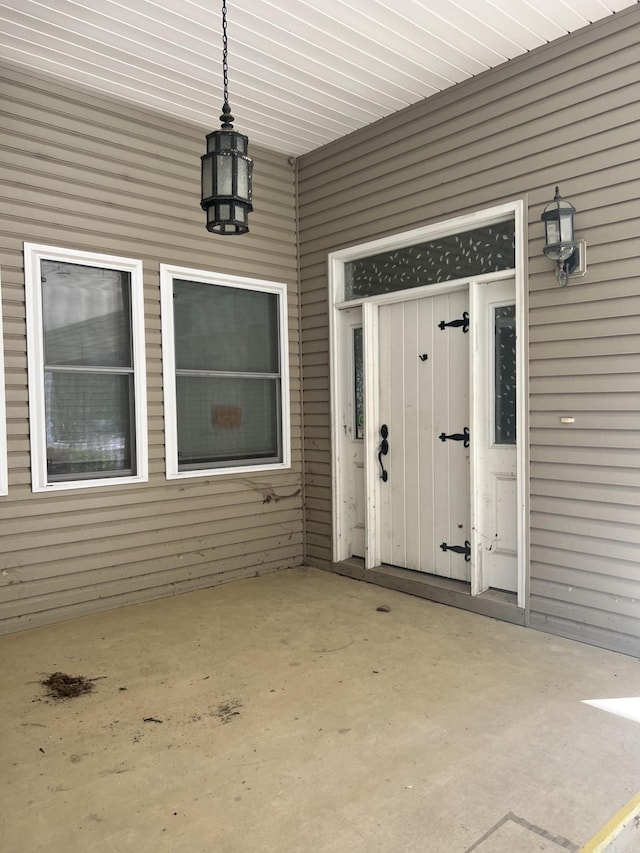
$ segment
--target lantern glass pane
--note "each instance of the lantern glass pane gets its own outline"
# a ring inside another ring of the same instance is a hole
[[[224,154],[220,154],[216,156],[216,183],[214,195],[219,196],[231,196],[233,193],[233,159],[230,155]]]
[[[559,242],[565,243],[569,242],[573,242],[573,218],[571,210],[562,210],[560,223],[561,233]]]
[[[243,158],[238,158],[237,163],[238,174],[237,179],[237,196],[243,199],[248,199],[249,188],[248,171],[248,161]]]
[[[202,199],[209,198],[213,192],[213,178],[212,157],[202,157],[202,190],[201,195]]]
[[[554,245],[560,243],[560,229],[558,220],[554,218],[545,220],[546,240],[547,245]]]

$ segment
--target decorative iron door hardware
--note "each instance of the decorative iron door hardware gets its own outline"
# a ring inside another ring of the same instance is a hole
[[[439,435],[439,439],[443,442],[448,440],[459,441],[463,441],[465,449],[469,447],[470,439],[470,432],[468,427],[465,427],[463,433],[456,433],[448,435],[443,432]]]
[[[444,542],[439,546],[443,552],[450,551],[460,554],[464,554],[465,560],[466,562],[470,562],[470,556],[471,552],[470,541],[466,539],[464,546],[451,546]]]
[[[380,435],[382,440],[379,447],[378,460],[381,468],[381,472],[380,476],[383,482],[387,482],[388,478],[388,473],[383,464],[382,457],[387,455],[389,451],[388,434],[388,426],[384,423],[380,428]]]
[[[420,360],[420,361],[424,362],[428,360],[428,354],[422,354],[418,356]]]
[[[463,333],[467,333],[469,329],[469,314],[465,311],[462,316],[462,318],[458,319],[449,322],[441,321],[438,325],[439,330],[443,330],[448,327],[462,327]]]

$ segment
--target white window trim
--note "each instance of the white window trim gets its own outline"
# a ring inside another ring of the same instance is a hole
[[[8,476],[7,453],[6,408],[5,385],[4,350],[3,339],[3,323],[1,289],[1,282],[0,285],[0,496],[8,495]]]
[[[144,325],[143,270],[141,260],[81,251],[24,242],[29,397],[31,464],[33,493],[107,486],[111,487],[148,481],[148,457],[146,367]],[[42,309],[41,260],[53,260],[127,272],[131,275],[132,344],[133,357],[136,453],[136,474],[128,476],[48,482],[47,475],[44,376],[44,342]]]
[[[289,369],[287,301],[287,284],[162,264],[160,269],[164,397],[166,464],[166,479],[181,479],[263,471],[289,469],[291,464]],[[280,354],[281,366],[281,437],[283,458],[282,462],[224,467],[215,467],[184,471],[178,470],[178,454],[176,384],[173,283],[175,278],[201,283],[273,293],[279,296]]]

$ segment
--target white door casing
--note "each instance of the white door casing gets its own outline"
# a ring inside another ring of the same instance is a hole
[[[502,498],[511,508],[511,531],[518,529],[515,543],[518,554],[517,599],[519,608],[525,606],[527,587],[526,565],[528,550],[528,458],[526,441],[527,427],[527,351],[524,219],[525,204],[519,200],[485,211],[336,252],[329,257],[329,272],[332,309],[330,313],[333,470],[334,474],[333,531],[333,560],[340,561],[351,556],[359,535],[349,528],[358,511],[353,511],[358,503],[365,502],[365,567],[370,569],[383,564],[384,514],[382,504],[384,496],[378,460],[381,398],[378,325],[386,306],[403,301],[410,302],[458,290],[470,291],[471,328],[467,340],[478,339],[478,330],[473,323],[479,287],[505,280],[505,273],[486,273],[471,281],[444,282],[395,293],[386,293],[344,303],[344,271],[346,262],[404,246],[410,246],[443,233],[458,233],[477,225],[514,215],[516,235],[515,295],[518,332],[517,347],[517,402],[518,420],[516,520],[513,524],[513,500]],[[354,309],[362,311],[365,378],[365,418],[364,491],[351,502],[352,512],[346,511],[345,488],[355,496],[354,485],[362,470],[356,454],[351,456],[346,446],[342,400],[351,393],[352,369],[346,365],[343,338],[343,317]],[[493,571],[484,571],[477,557],[479,539],[472,527],[481,528],[484,522],[475,525],[479,509],[475,494],[484,494],[477,486],[484,475],[477,469],[478,455],[471,441],[471,482],[468,494],[471,517],[468,530],[471,541],[471,592],[476,595],[495,583]],[[478,362],[475,355],[465,374],[470,378],[469,411],[471,437],[477,429]],[[508,477],[502,479],[503,492],[513,488],[512,468],[510,463],[497,465]],[[388,463],[394,450],[394,435],[390,431]],[[502,544],[509,544],[505,535],[498,534]],[[499,550],[494,548],[489,553],[493,558]],[[502,581],[497,581],[499,588],[508,586]],[[408,425],[415,415],[409,412]],[[448,426],[447,433],[458,429]]]

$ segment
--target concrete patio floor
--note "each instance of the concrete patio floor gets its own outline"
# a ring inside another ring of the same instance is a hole
[[[579,849],[640,787],[640,724],[586,705],[581,700],[640,695],[640,661],[316,570],[296,569],[0,638],[3,786],[2,853],[82,851],[141,853],[294,853],[545,853]],[[38,680],[56,671],[99,678],[92,693],[66,700],[48,700]]]

